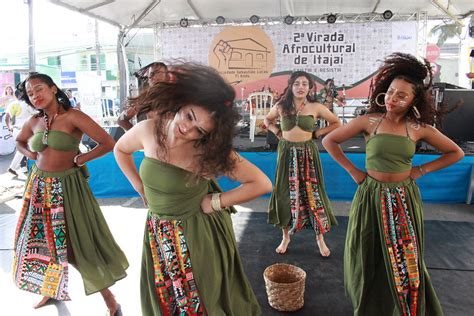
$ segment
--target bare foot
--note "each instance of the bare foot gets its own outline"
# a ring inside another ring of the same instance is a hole
[[[101,293],[108,309],[107,314],[107,316],[110,316],[121,315],[121,308],[120,304],[117,303],[114,296],[111,291],[107,288],[102,290],[101,289]]]
[[[51,299],[53,298],[44,296],[41,301],[34,305],[33,308],[36,309],[43,307],[50,299]]]
[[[285,254],[287,250],[288,246],[290,242],[290,239],[288,238],[283,238],[280,244],[276,249],[275,251],[280,254]]]
[[[318,235],[317,238],[317,244],[319,248],[320,254],[324,257],[329,257],[330,255],[330,250],[327,246],[324,240],[324,239],[323,235]]]
[[[122,315],[121,311],[121,307],[120,304],[116,303],[114,308],[112,308],[108,307],[108,309],[107,316],[117,316]]]

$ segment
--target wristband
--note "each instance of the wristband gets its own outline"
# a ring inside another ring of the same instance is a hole
[[[79,164],[77,160],[78,160],[79,156],[83,155],[80,153],[76,155],[73,159],[74,164],[78,167],[80,167],[84,166],[84,162],[83,164]]]
[[[425,174],[425,173],[421,165],[419,165],[418,168],[422,176],[426,175]]]
[[[215,211],[220,211],[222,209],[221,204],[221,202],[220,197],[221,193],[214,193],[212,194],[211,203],[211,208]]]

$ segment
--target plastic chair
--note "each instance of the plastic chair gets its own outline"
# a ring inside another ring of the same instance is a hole
[[[273,94],[269,92],[254,92],[256,93],[251,93],[248,97],[249,110],[250,114],[250,128],[249,137],[252,143],[254,141],[256,127],[256,123],[259,119],[263,120],[273,106]]]

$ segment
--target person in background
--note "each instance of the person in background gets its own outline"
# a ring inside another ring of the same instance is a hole
[[[130,100],[131,106],[140,109],[144,107],[157,113],[155,118],[140,122],[122,136],[114,148],[117,163],[149,209],[144,236],[141,279],[141,289],[142,315],[261,315],[260,308],[243,268],[233,231],[231,216],[235,211],[232,205],[243,203],[271,191],[271,182],[262,171],[236,153],[232,145],[235,127],[239,116],[234,106],[235,90],[213,68],[192,64],[173,65],[171,73],[173,80],[159,82],[138,96]],[[239,182],[241,186],[225,192],[221,191],[214,178],[219,175],[225,175]],[[137,171],[132,153],[144,150],[145,157]]]
[[[22,100],[17,99],[11,102],[7,107],[5,118],[5,123],[9,132],[11,133],[15,139],[24,124],[30,117],[37,112]],[[22,160],[25,156],[17,149],[8,169],[8,172],[18,177],[18,172],[20,169]],[[18,89],[15,92],[15,97],[18,99],[21,93]]]
[[[448,166],[463,158],[464,153],[455,143],[432,126],[440,116],[435,109],[432,94],[432,69],[428,60],[421,61],[409,54],[395,53],[386,58],[380,68],[370,92],[368,114],[356,117],[346,125],[328,134],[322,142],[328,152],[351,176],[358,185],[350,210],[344,253],[344,280],[346,292],[351,300],[355,315],[443,315],[442,309],[433,287],[424,260],[424,242],[422,200],[415,180],[427,174]],[[365,172],[357,167],[346,157],[339,144],[361,133],[366,137],[366,155]],[[441,154],[436,160],[414,167],[412,163],[417,141],[424,141],[438,150]]]
[[[313,229],[316,234],[316,242],[323,257],[328,257],[331,253],[324,240],[324,236],[337,221],[333,214],[331,206],[324,187],[324,180],[317,145],[312,141],[312,136],[320,137],[340,126],[339,119],[323,105],[311,98],[310,93],[314,86],[313,80],[308,72],[296,71],[291,74],[287,87],[277,102],[272,108],[264,120],[264,125],[280,139],[277,150],[278,154],[274,189],[270,199],[268,222],[282,229],[282,240],[275,252],[282,254],[286,252],[290,241],[290,236],[304,228]],[[315,130],[315,121],[318,117],[330,122],[327,127]],[[281,121],[281,130],[276,124],[279,117]]]
[[[135,74],[138,78],[142,79],[146,79],[148,87],[151,87],[160,82],[166,81],[168,78],[168,67],[164,63],[160,62],[155,62],[146,66],[141,69]],[[130,129],[133,125],[131,121],[137,115],[137,122],[147,118],[151,118],[152,114],[149,109],[144,108],[140,111],[133,107],[127,106],[123,112],[120,115],[116,123],[126,131]]]
[[[4,88],[1,98],[0,96],[0,114],[2,119],[5,114],[6,108],[8,104],[16,99],[14,94],[14,90],[12,86],[8,85]]]
[[[334,104],[335,102],[338,106],[342,106],[344,105],[335,87],[334,83],[334,79],[330,78],[325,81],[325,82],[324,86],[317,95],[317,100],[324,105],[332,112],[334,113]]]
[[[115,315],[121,308],[108,288],[126,276],[127,259],[115,241],[87,182],[88,172],[84,164],[103,155],[112,150],[115,141],[102,128],[83,112],[72,109],[68,97],[53,81],[47,74],[31,73],[18,87],[21,93],[20,98],[38,111],[23,126],[17,138],[17,149],[28,158],[36,161],[31,170],[27,181],[15,235],[14,245],[13,275],[15,283],[19,288],[43,296],[42,300],[33,307],[37,308],[42,307],[51,299],[64,301],[70,299],[68,291],[69,264],[77,268],[83,279],[86,295],[100,292],[108,309],[108,315]],[[86,153],[80,153],[78,147],[84,133],[98,143],[94,149]]]
[[[71,107],[77,109],[77,110],[81,110],[81,106],[80,103],[74,95],[73,96],[72,90],[68,89],[65,90],[66,94],[71,104]]]

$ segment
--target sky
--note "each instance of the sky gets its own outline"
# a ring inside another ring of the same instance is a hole
[[[95,45],[94,28],[94,19],[81,14],[53,4],[46,0],[34,0],[34,30],[35,34],[36,50],[53,49],[61,48],[66,50],[79,44]],[[2,10],[0,10],[0,57],[4,57],[14,55],[28,53],[28,5],[22,0],[2,0]],[[110,24],[99,22],[99,27],[100,41],[102,45],[115,45],[118,29]]]

